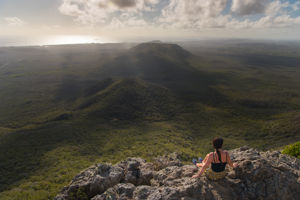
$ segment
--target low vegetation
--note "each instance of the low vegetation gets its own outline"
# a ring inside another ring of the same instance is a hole
[[[282,151],[282,153],[292,156],[296,157],[296,158],[300,159],[300,142],[299,142],[292,144],[285,147]]]
[[[185,44],[190,53],[179,45],[163,44],[144,44],[129,49],[128,45],[117,44],[105,45],[92,44],[88,45],[6,48],[1,48],[0,62],[10,63],[5,67],[0,69],[0,152],[6,152],[0,154],[0,199],[33,200],[52,199],[62,187],[68,183],[78,172],[89,166],[98,162],[108,162],[115,163],[128,157],[140,156],[148,160],[165,153],[178,152],[185,162],[191,162],[191,158],[204,155],[212,150],[211,139],[219,134],[225,138],[225,149],[231,149],[244,145],[248,145],[264,150],[280,147],[300,140],[300,54],[300,45],[282,46],[278,48],[251,44],[231,45],[224,48]],[[280,55],[280,62],[275,65],[271,59]]]

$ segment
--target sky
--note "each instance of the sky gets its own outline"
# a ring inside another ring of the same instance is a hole
[[[170,40],[195,40],[221,38],[233,38],[270,39],[279,40],[300,40],[300,0],[0,0],[0,45],[47,43],[73,43],[96,42],[117,42],[159,40],[165,41]]]

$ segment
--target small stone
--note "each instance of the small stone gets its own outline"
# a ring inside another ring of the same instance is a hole
[[[243,146],[238,149],[241,151],[245,151],[249,149],[249,147],[247,146]]]

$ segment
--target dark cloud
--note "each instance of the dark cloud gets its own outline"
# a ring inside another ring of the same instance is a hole
[[[266,10],[267,6],[268,6],[270,1],[268,0],[233,0],[232,11],[237,14],[242,16],[247,15],[263,14]]]
[[[136,5],[136,0],[111,0],[114,4],[120,8],[124,8],[133,7]]]

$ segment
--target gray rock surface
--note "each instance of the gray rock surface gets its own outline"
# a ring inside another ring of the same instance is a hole
[[[193,165],[183,165],[178,156],[174,154],[157,158],[153,163],[148,163],[144,160],[140,158],[130,158],[115,165],[105,164],[98,164],[85,170],[75,177],[69,185],[64,187],[54,200],[83,200],[87,199],[98,200],[124,200],[128,199],[141,200],[196,200],[200,199],[213,200],[225,199],[232,200],[255,200],[259,199],[274,200],[298,199],[300,195],[300,160],[295,158],[284,155],[277,151],[272,151],[263,152],[247,147],[242,147],[229,152],[233,161],[238,163],[238,167],[234,169],[229,169],[229,173],[224,179],[217,181],[211,181],[205,176],[196,179],[190,178],[199,170]]]

